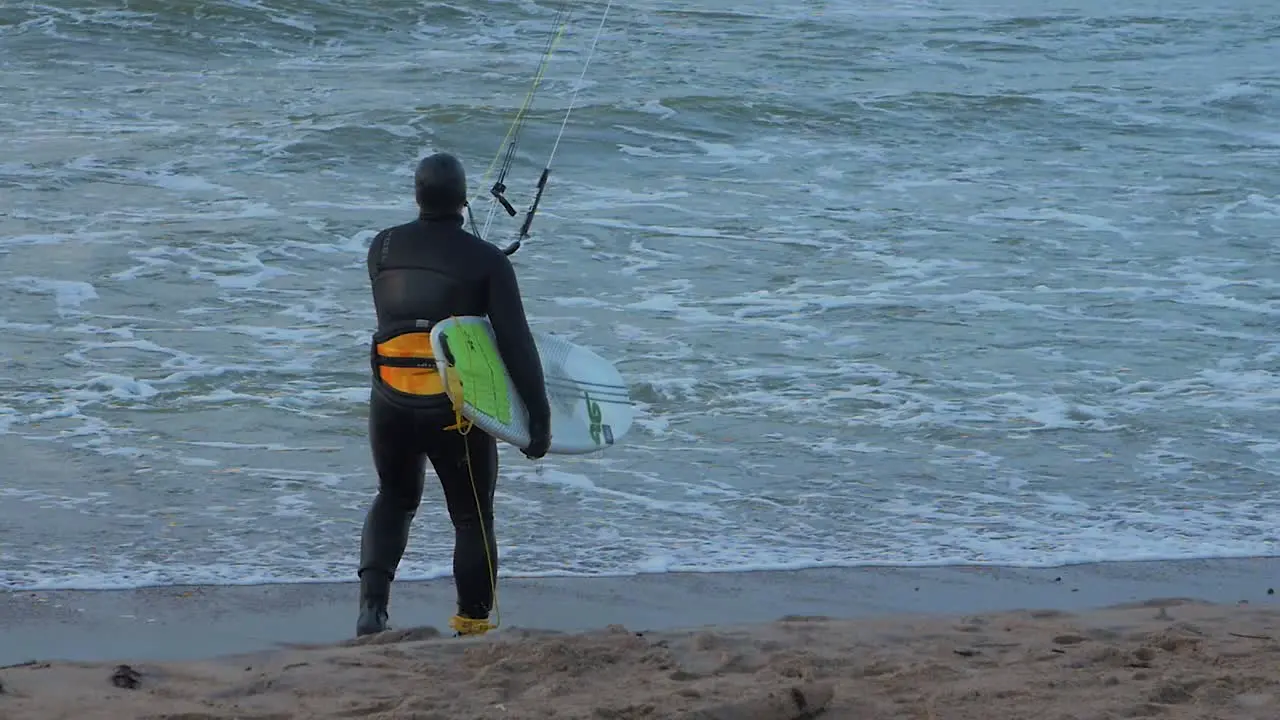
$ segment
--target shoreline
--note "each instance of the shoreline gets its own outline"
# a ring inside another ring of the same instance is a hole
[[[619,624],[634,630],[659,631],[772,622],[786,616],[818,616],[836,619],[859,619],[908,615],[960,615],[1027,610],[1085,611],[1156,599],[1177,598],[1224,605],[1244,603],[1256,608],[1280,608],[1280,557],[1261,558],[1097,563],[1048,568],[1016,568],[989,566],[825,568],[805,570],[728,573],[679,573],[587,578],[502,578],[498,589],[502,628],[494,637],[516,629],[579,633]],[[174,586],[121,590],[0,591],[0,666],[30,661],[191,660],[349,641],[354,633],[357,585],[353,582],[238,586]],[[392,587],[391,628],[443,627],[454,608],[452,579],[398,582]]]

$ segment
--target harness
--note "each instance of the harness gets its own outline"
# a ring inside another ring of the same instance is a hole
[[[405,323],[382,329],[373,335],[370,346],[371,367],[376,381],[396,395],[410,398],[437,397],[445,392],[443,381],[437,367],[430,339],[430,333],[434,323],[424,320],[417,320],[411,323]]]

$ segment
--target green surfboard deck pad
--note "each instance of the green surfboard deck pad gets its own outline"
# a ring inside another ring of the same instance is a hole
[[[456,375],[462,385],[462,399],[474,409],[504,424],[511,423],[512,411],[508,391],[505,368],[500,355],[486,327],[476,324],[457,324],[442,334],[445,342],[446,358],[450,365],[450,372]]]

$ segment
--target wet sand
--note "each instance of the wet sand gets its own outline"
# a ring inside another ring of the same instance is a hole
[[[1278,601],[1267,589],[1280,588],[1280,558],[1165,562],[1110,563],[1045,569],[969,567],[824,569],[784,572],[701,574],[659,574],[617,578],[501,579],[500,602],[503,626],[562,631],[585,631],[619,623],[638,630],[666,630],[712,625],[768,622],[786,615],[816,615],[849,619],[905,613],[964,614],[1021,609],[1081,610],[1158,598],[1187,598],[1230,605],[1242,601],[1264,606]],[[33,660],[190,659],[274,649],[290,643],[335,643],[352,637],[357,589],[353,583],[230,587],[174,587],[121,591],[0,592],[0,665]],[[445,626],[453,606],[453,585],[447,580],[399,583],[393,589],[390,618],[394,627]]]

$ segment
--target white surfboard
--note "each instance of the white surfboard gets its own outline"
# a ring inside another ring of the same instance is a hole
[[[634,420],[634,407],[624,380],[612,363],[586,348],[552,335],[537,332],[533,334],[541,359],[551,411],[551,454],[585,454],[609,448],[627,435]],[[455,403],[461,401],[461,413],[477,427],[521,449],[530,443],[527,411],[498,352],[491,325],[485,317],[459,315],[434,324],[431,334],[433,351],[448,394]]]

